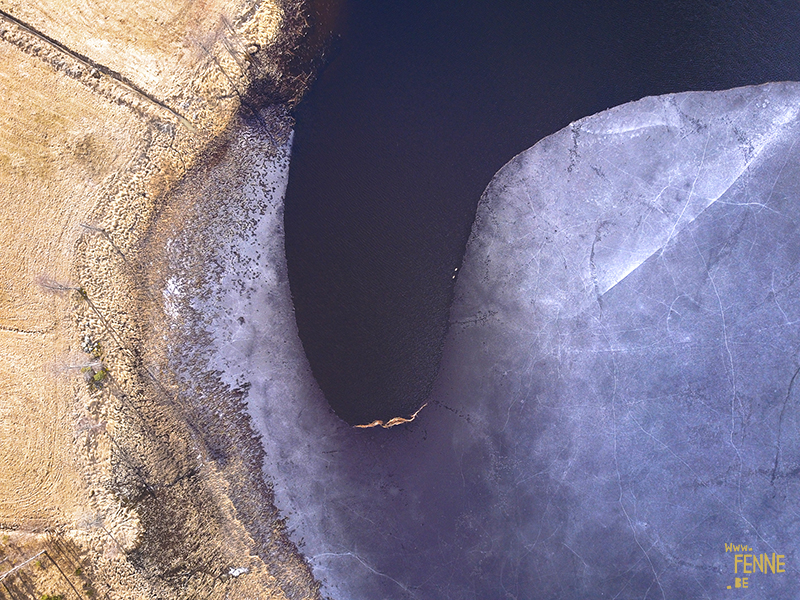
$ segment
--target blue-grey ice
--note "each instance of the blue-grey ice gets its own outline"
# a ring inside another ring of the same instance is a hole
[[[235,385],[250,381],[249,408],[266,450],[264,476],[273,483],[279,505],[328,596],[335,600],[420,599],[682,599],[731,597],[746,578],[748,598],[800,598],[800,435],[800,85],[787,83],[717,92],[695,92],[644,99],[577,121],[514,158],[495,177],[482,197],[457,286],[441,371],[430,402],[412,423],[387,430],[359,430],[346,426],[330,410],[312,378],[295,327],[282,244],[282,209],[266,211],[254,236],[242,240],[238,252],[262,256],[264,273],[243,276],[239,286],[226,284],[215,326],[218,350],[209,363]],[[755,555],[766,572],[735,555]],[[272,180],[285,187],[285,166]]]

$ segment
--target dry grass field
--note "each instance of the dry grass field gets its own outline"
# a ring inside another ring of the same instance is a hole
[[[229,494],[231,473],[198,466],[203,444],[171,401],[170,389],[152,374],[161,367],[143,362],[141,324],[149,322],[149,290],[142,289],[137,249],[175,185],[203,164],[205,153],[236,119],[254,85],[275,90],[277,100],[293,101],[302,93],[303,73],[286,76],[282,52],[303,42],[302,5],[288,1],[207,0],[175,2],[91,0],[0,1],[0,424],[0,572],[37,597],[51,592],[37,585],[60,586],[52,568],[10,570],[38,552],[55,553],[54,535],[79,557],[82,585],[105,591],[109,598],[236,597],[314,597],[318,594],[305,564],[291,551],[273,507],[263,513],[270,516],[280,563],[270,564],[236,513],[242,502]],[[231,562],[247,568],[240,577],[225,576]],[[14,594],[0,586],[0,599]],[[259,502],[272,499],[262,490]]]
[[[0,523],[19,526],[29,522],[66,523],[82,501],[79,469],[71,455],[77,410],[73,388],[76,370],[69,367],[76,359],[70,319],[71,299],[42,285],[46,278],[61,282],[71,282],[73,253],[81,230],[80,224],[93,209],[102,182],[130,161],[130,132],[141,129],[140,119],[125,107],[97,99],[92,90],[55,71],[42,61],[7,44],[0,44],[0,85],[4,91],[0,108],[0,187],[2,194],[0,225],[2,280],[0,291],[0,346],[3,350],[0,365],[0,460],[4,467],[0,473]]]

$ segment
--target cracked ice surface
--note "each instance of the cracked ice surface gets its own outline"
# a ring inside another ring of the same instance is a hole
[[[495,533],[493,550],[505,567],[495,574],[498,586],[522,597],[719,598],[733,581],[733,558],[723,551],[727,540],[746,539],[755,552],[787,554],[793,574],[751,576],[750,585],[773,597],[796,597],[800,456],[796,378],[800,362],[800,229],[800,144],[800,85],[775,84],[723,92],[682,94],[644,99],[577,122],[515,158],[496,176],[482,198],[459,283],[439,392],[442,403],[460,404],[476,425],[454,436],[454,445],[467,455],[492,456],[489,468],[475,474],[475,484],[491,500],[481,526]]]
[[[719,598],[733,585],[733,555],[725,553],[724,543],[748,544],[755,553],[784,553],[787,573],[749,576],[749,591],[763,597],[799,597],[797,541],[800,537],[800,390],[800,143],[800,85],[772,84],[723,92],[679,94],[640,100],[576,122],[516,157],[497,174],[483,196],[458,282],[441,372],[429,404],[412,423],[386,431],[349,429],[332,414],[311,378],[294,325],[283,252],[273,237],[282,233],[281,210],[266,215],[254,247],[263,248],[273,277],[248,281],[251,299],[222,298],[247,320],[218,322],[220,350],[213,364],[234,381],[250,380],[249,407],[266,449],[265,475],[273,482],[279,504],[328,595],[335,600],[549,598]]]

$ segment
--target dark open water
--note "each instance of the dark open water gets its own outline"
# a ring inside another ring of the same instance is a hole
[[[300,335],[315,376],[336,412],[351,424],[408,415],[425,401],[438,365],[452,291],[454,270],[460,264],[480,194],[494,173],[513,156],[576,119],[643,96],[690,90],[719,89],[778,80],[800,80],[800,7],[797,2],[717,0],[639,2],[618,0],[521,2],[434,0],[407,1],[349,0],[344,8],[337,54],[296,112],[297,124],[285,213],[288,269]]]

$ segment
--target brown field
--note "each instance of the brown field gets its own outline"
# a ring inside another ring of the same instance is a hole
[[[224,469],[205,459],[205,442],[174,401],[175,386],[167,371],[168,357],[154,348],[143,348],[142,326],[151,321],[153,291],[141,285],[144,266],[137,252],[178,182],[203,168],[205,153],[236,119],[241,98],[256,79],[280,80],[280,48],[301,41],[303,33],[286,25],[287,10],[300,10],[288,2],[216,0],[196,2],[81,2],[0,0],[0,241],[0,579],[35,598],[62,588],[73,578],[86,598],[101,590],[109,598],[258,597],[317,598],[316,587],[304,562],[289,542],[263,482],[250,494],[242,491],[242,477],[260,478],[256,450],[242,446],[242,458]],[[239,399],[220,391],[217,398],[237,414]],[[239,577],[227,576],[231,564],[249,569]],[[13,598],[13,588],[0,587],[0,598]],[[242,514],[263,514],[263,520],[244,519]],[[24,563],[41,551],[46,560]],[[182,203],[201,203],[203,198],[183,198]]]
[[[130,131],[142,128],[138,119],[125,108],[98,100],[90,90],[70,78],[54,73],[48,65],[5,44],[0,44],[0,84],[5,92],[0,117],[0,187],[3,201],[0,222],[2,285],[0,292],[0,346],[4,350],[0,366],[0,459],[4,467],[0,474],[0,522],[7,526],[24,524],[31,521],[66,523],[83,500],[79,471],[71,452],[77,406],[73,390],[76,369],[70,369],[72,339],[69,295],[55,293],[39,283],[45,278],[61,282],[71,281],[72,257],[80,232],[80,224],[94,206],[99,186],[110,173],[120,170],[129,158]]]

